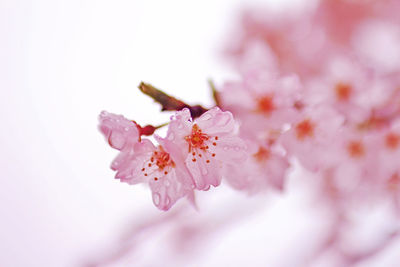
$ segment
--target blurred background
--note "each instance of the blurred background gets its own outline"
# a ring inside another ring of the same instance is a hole
[[[262,4],[277,9],[290,9],[305,1],[275,0],[253,1],[246,0],[182,1],[174,0],[122,1],[0,0],[0,115],[1,121],[0,144],[1,149],[0,220],[0,266],[204,266],[298,266],[299,261],[306,263],[326,226],[326,214],[316,212],[301,181],[289,180],[287,192],[283,197],[272,193],[265,196],[248,197],[224,186],[199,194],[199,212],[195,211],[183,200],[167,214],[159,211],[153,206],[148,187],[126,185],[115,180],[109,166],[116,153],[106,143],[97,129],[99,112],[103,110],[123,115],[140,123],[157,125],[168,120],[170,114],[160,114],[158,105],[138,92],[137,85],[142,81],[146,81],[190,103],[200,103],[206,106],[213,105],[206,79],[213,78],[217,83],[235,75],[221,57],[222,46],[229,42],[229,33],[238,21],[238,15],[243,7]],[[378,259],[381,265],[372,262],[361,266],[393,266],[395,252]],[[184,227],[176,228],[173,221],[188,222]],[[369,216],[384,218],[386,212],[380,211]],[[317,266],[335,266],[320,262]],[[166,226],[158,226],[166,220]],[[171,239],[175,250],[171,250]]]

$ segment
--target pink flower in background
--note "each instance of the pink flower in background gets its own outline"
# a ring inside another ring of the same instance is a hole
[[[267,144],[257,145],[254,144],[253,152],[246,161],[241,164],[226,164],[224,172],[224,176],[228,183],[235,189],[247,192],[250,194],[260,193],[272,188],[281,192],[284,188],[286,174],[290,165],[286,157],[277,151],[273,143],[267,142]]]
[[[244,75],[242,81],[231,82],[225,83],[221,91],[221,104],[223,108],[232,112],[237,120],[241,123],[240,128],[241,136],[251,139],[255,138],[259,138],[263,139],[271,130],[279,130],[286,124],[290,123],[295,120],[298,115],[298,111],[296,107],[296,102],[300,99],[301,87],[300,83],[296,76],[279,77],[277,74],[266,71],[253,71]]]
[[[166,139],[171,142],[170,147],[171,154],[184,161],[186,165],[193,177],[196,188],[200,190],[208,190],[210,185],[217,186],[220,184],[222,177],[222,170],[223,164],[230,163],[235,163],[237,164],[246,160],[247,154],[246,149],[246,145],[242,139],[238,137],[235,122],[230,112],[223,112],[218,108],[213,108],[194,120],[191,119],[189,110],[185,109],[176,113],[172,118],[169,127]]]
[[[279,141],[283,146],[290,156],[295,156],[305,168],[311,171],[317,171],[324,168],[328,168],[337,161],[338,154],[337,154],[334,141],[341,131],[344,123],[344,118],[334,110],[328,107],[321,106],[313,109],[307,109],[302,112],[301,116],[293,124],[289,130],[283,133]]]

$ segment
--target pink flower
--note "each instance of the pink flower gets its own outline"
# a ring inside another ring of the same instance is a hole
[[[311,171],[318,171],[321,169],[332,167],[337,161],[338,153],[335,153],[335,139],[337,135],[339,135],[344,123],[344,118],[341,116],[334,110],[328,107],[320,106],[305,110],[302,115],[291,127],[288,131],[283,134],[279,140],[290,156],[295,156],[305,168]]]
[[[295,120],[298,115],[298,111],[295,106],[300,96],[300,82],[296,76],[279,77],[278,75],[270,73],[266,71],[253,71],[248,73],[244,76],[242,81],[236,82],[230,82],[225,84],[220,94],[223,108],[232,112],[241,124],[240,130],[242,136],[250,139],[257,138],[263,138],[272,130],[280,130],[286,124]]]
[[[155,147],[150,140],[145,139],[135,145],[134,153],[130,159],[130,163],[125,172],[117,176],[122,181],[132,184],[135,184],[141,182],[148,183],[151,189],[154,204],[161,210],[168,210],[179,199],[185,196],[192,197],[193,191],[193,184],[191,176],[184,165],[175,161],[169,153],[164,150],[163,146]]]
[[[175,162],[168,152],[160,145],[156,148],[150,140],[144,139],[139,142],[139,134],[136,125],[122,116],[111,114],[103,111],[100,116],[100,130],[105,136],[112,147],[121,151],[110,167],[117,172],[115,177],[123,182],[131,184],[144,183],[148,183],[152,192],[153,203],[161,210],[168,210],[179,199],[186,196],[193,200],[193,183],[190,174],[184,165]],[[158,138],[161,144],[162,139]]]
[[[307,90],[304,93],[304,102],[308,105],[326,105],[330,106],[340,113],[345,116],[346,120],[352,123],[362,123],[369,119],[373,111],[378,111],[383,107],[388,107],[388,104],[395,94],[395,88],[392,81],[388,79],[382,79],[373,72],[366,68],[358,62],[353,59],[342,57],[331,58],[330,63],[325,66],[324,74],[309,81],[306,85]]]
[[[185,109],[176,113],[171,120],[166,138],[167,148],[170,153],[180,161],[185,163],[191,174],[194,180],[195,187],[200,190],[208,190],[211,185],[218,186],[221,181],[223,164],[230,163],[239,163],[244,161],[247,157],[246,146],[243,140],[237,136],[234,119],[230,112],[223,112],[218,108],[215,107],[208,111],[198,118],[192,121],[189,110]]]
[[[99,119],[100,123],[99,128],[107,140],[110,146],[118,150],[121,150],[134,147],[132,146],[139,141],[139,133],[137,128],[135,124],[121,115],[112,114],[105,111],[100,113]]]
[[[400,155],[400,119],[394,121],[391,126],[384,130],[380,132],[378,136],[379,140],[378,146],[380,147],[379,151],[375,151],[379,160],[379,173],[378,182],[380,182],[383,195],[387,197],[388,196],[393,199],[397,207],[399,214],[400,212],[400,167],[399,163]]]
[[[228,52],[240,66],[244,62],[248,64],[247,58],[255,43],[263,43],[272,54],[269,58],[273,60],[277,67],[282,73],[287,74],[295,72],[301,77],[306,77],[318,73],[322,61],[324,63],[326,55],[331,52],[327,49],[329,42],[323,28],[319,25],[315,25],[313,13],[305,9],[301,14],[271,12],[267,10],[258,9],[248,11],[243,14],[240,29],[229,39]]]
[[[380,183],[379,178],[381,172],[379,160],[379,152],[382,147],[377,142],[377,137],[376,133],[366,132],[347,128],[335,138],[334,145],[331,146],[336,149],[330,149],[331,157],[337,156],[337,161],[333,169],[332,182],[335,188],[335,190],[343,196],[348,197],[364,199],[366,192],[369,192]]]
[[[267,144],[259,145],[255,145],[250,157],[242,164],[237,164],[235,165],[231,164],[226,166],[224,172],[224,177],[231,186],[238,190],[242,190],[252,194],[262,192],[272,187],[277,190],[283,190],[286,173],[289,167],[289,163],[286,157],[282,156],[275,148],[271,142]]]

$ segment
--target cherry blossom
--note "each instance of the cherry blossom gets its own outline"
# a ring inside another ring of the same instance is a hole
[[[152,192],[153,203],[161,210],[168,210],[179,199],[185,196],[193,199],[192,181],[191,177],[185,167],[175,164],[169,153],[165,151],[161,145],[155,147],[150,140],[146,139],[139,141],[139,134],[136,124],[119,115],[102,112],[100,116],[100,129],[105,136],[112,147],[121,151],[110,167],[117,172],[115,177],[123,182],[131,184],[148,183]]]
[[[234,81],[225,83],[221,91],[222,107],[232,112],[237,120],[241,123],[240,131],[242,136],[249,138],[263,138],[272,130],[280,130],[284,125],[292,122],[298,115],[298,111],[296,106],[301,94],[300,90],[301,86],[297,76],[289,76],[281,77],[277,74],[264,71],[253,72],[253,71],[248,73],[244,76],[242,81]]]
[[[284,188],[286,174],[290,165],[286,157],[283,156],[274,146],[273,142],[267,142],[259,145],[253,144],[251,154],[246,161],[241,164],[226,164],[224,172],[224,176],[228,183],[234,188],[238,190],[244,191],[250,194],[260,193],[270,189],[275,189],[281,192]]]
[[[331,108],[320,106],[313,109],[307,109],[303,111],[301,116],[294,122],[289,130],[283,133],[279,141],[284,147],[290,156],[295,156],[305,168],[311,171],[317,171],[323,168],[330,168],[337,160],[338,155],[335,146],[333,145],[336,137],[341,132],[344,121],[344,117]]]
[[[238,137],[235,128],[235,122],[231,113],[222,111],[218,108],[212,108],[197,119],[191,120],[189,109],[184,109],[176,113],[172,118],[169,127],[166,139],[171,142],[170,149],[172,154],[184,162],[193,177],[196,188],[200,190],[208,190],[211,185],[216,186],[220,184],[222,177],[222,168],[224,163],[239,163],[245,160],[247,156],[246,145],[242,139]]]

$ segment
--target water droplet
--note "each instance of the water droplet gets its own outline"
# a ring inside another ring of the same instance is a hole
[[[183,126],[180,122],[177,127],[179,128],[177,129],[182,129],[183,127]]]
[[[161,198],[159,194],[158,193],[154,193],[152,197],[153,197],[153,201],[156,206],[158,206],[160,204],[160,200]]]
[[[168,136],[168,140],[172,140],[170,141],[174,140],[175,137],[173,133],[170,133]]]
[[[229,150],[229,147],[228,146],[224,146],[224,150],[227,150],[225,151]]]
[[[234,149],[237,151],[241,150],[240,149],[240,147],[236,146]]]
[[[165,205],[168,206],[170,203],[171,202],[169,197],[166,197],[165,201]]]
[[[114,161],[112,164],[115,166],[119,165],[119,162],[118,161]]]
[[[129,127],[125,127],[124,129],[125,131],[129,131]]]
[[[167,187],[171,185],[169,184],[171,184],[169,180],[165,180],[164,183],[164,185]]]

